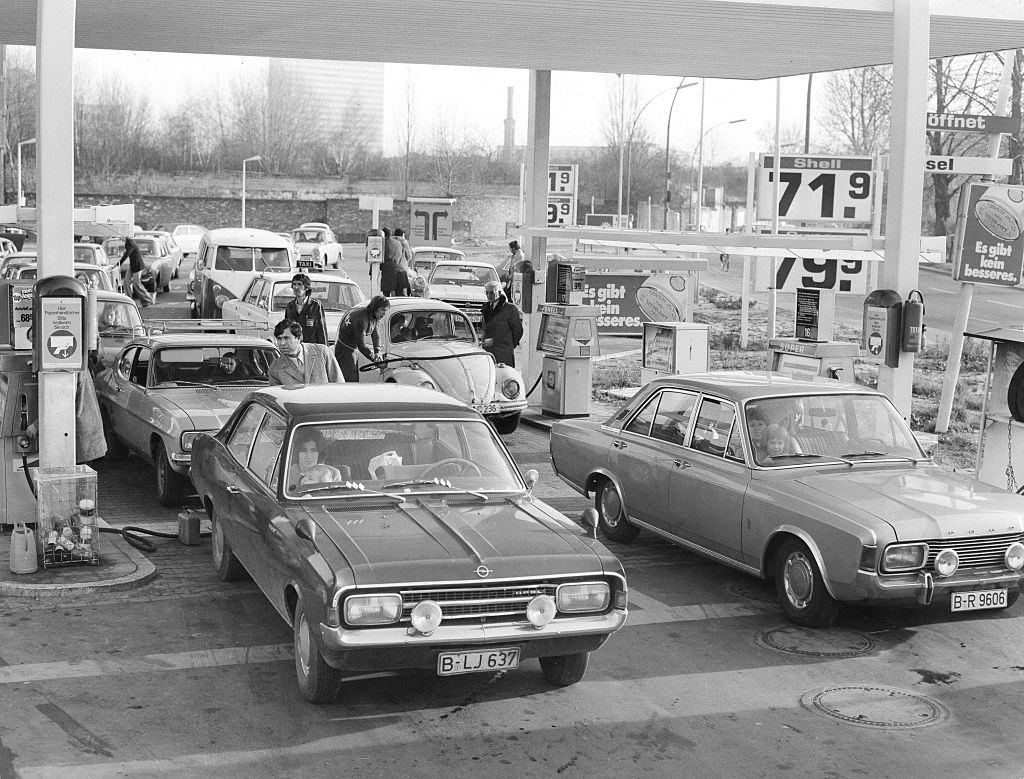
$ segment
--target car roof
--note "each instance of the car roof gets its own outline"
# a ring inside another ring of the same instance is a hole
[[[440,260],[433,265],[435,269],[442,266],[460,266],[483,267],[494,269],[494,265],[489,262],[477,260],[463,259],[465,260]]]
[[[84,247],[97,248],[102,250],[102,246],[94,242],[76,242],[72,245],[75,247]]]
[[[201,332],[187,333],[176,332],[168,333],[152,334],[136,339],[134,343],[140,343],[151,347],[176,346],[225,346],[256,347],[273,349],[277,348],[269,341],[258,337],[216,332]]]
[[[264,271],[256,275],[253,280],[263,278],[274,282],[283,281],[289,281],[296,275],[304,271],[298,270],[293,270],[291,271]],[[356,282],[350,278],[339,276],[334,274],[318,272],[305,273],[313,282],[319,281],[324,282],[340,282],[358,286]]]
[[[102,290],[98,289],[94,291],[97,301],[108,302],[116,302],[123,303],[135,306],[136,305],[133,299],[125,294],[108,290]]]
[[[413,254],[421,253],[434,252],[454,253],[465,257],[465,251],[451,247],[429,246],[418,246],[416,247],[412,247]]]
[[[325,223],[313,222],[302,223],[297,229],[312,228],[317,228],[331,230],[330,226]]]
[[[267,404],[278,409],[296,422],[311,421],[377,419],[384,418],[390,420],[439,416],[450,418],[479,419],[478,414],[460,401],[437,391],[408,385],[371,383],[343,383],[339,384],[285,386],[272,386],[256,390],[251,397],[263,399]]]
[[[880,393],[865,386],[830,380],[815,381],[793,378],[783,374],[767,371],[722,370],[699,373],[666,376],[653,380],[645,388],[654,387],[685,388],[722,396],[741,402],[760,397],[816,394],[848,394],[852,392],[875,395]]]
[[[388,299],[390,304],[389,313],[398,312],[410,309],[422,310],[427,309],[431,309],[448,312],[452,311],[462,313],[458,308],[451,304],[441,300],[433,298],[409,297],[392,297]]]
[[[265,248],[278,248],[285,249],[289,246],[282,237],[271,231],[254,228],[217,228],[206,232],[207,243],[216,246],[231,246]]]

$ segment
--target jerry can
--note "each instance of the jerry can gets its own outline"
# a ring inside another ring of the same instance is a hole
[[[38,568],[34,533],[21,521],[17,521],[12,534],[10,548],[10,570],[17,574],[26,574],[35,572]]]

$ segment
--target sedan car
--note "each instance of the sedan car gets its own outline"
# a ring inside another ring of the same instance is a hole
[[[441,676],[513,670],[528,658],[538,658],[546,681],[564,687],[584,677],[590,653],[623,625],[627,614],[626,580],[620,563],[593,536],[592,527],[581,527],[530,494],[538,473],[529,470],[524,480],[500,439],[478,414],[455,400],[421,388],[345,384],[291,388],[273,387],[250,394],[217,435],[200,435],[193,446],[193,479],[212,526],[212,555],[220,578],[232,581],[247,571],[293,631],[296,676],[303,695],[313,703],[335,699],[344,675],[412,668],[429,669]],[[586,509],[583,524],[597,523],[592,509]]]
[[[133,340],[145,335],[146,331],[138,305],[129,296],[116,292],[96,290],[96,313],[98,325],[98,351],[90,356],[90,368],[94,375],[103,369],[114,364],[115,359],[124,347]]]
[[[361,361],[362,380],[414,385],[439,390],[471,406],[485,416],[500,434],[510,434],[516,430],[527,403],[523,378],[519,371],[504,364],[496,364],[492,356],[479,345],[473,324],[466,315],[450,304],[438,300],[400,297],[390,299],[390,307],[379,329],[380,344],[386,358],[377,364]]]
[[[165,240],[158,236],[149,236],[143,235],[133,239],[139,249],[148,274],[143,274],[143,282],[151,292],[170,292],[170,282],[177,268],[178,260]]]
[[[433,266],[420,290],[421,296],[447,301],[465,313],[478,325],[482,320],[482,309],[487,300],[484,287],[489,281],[499,282],[497,271],[490,263],[478,261],[462,261],[458,262],[438,261]]]
[[[170,231],[176,243],[186,257],[196,254],[200,241],[206,228],[197,225],[183,224],[178,224]]]
[[[885,395],[858,385],[796,380],[772,373],[726,371],[661,378],[649,383],[608,421],[571,420],[553,425],[549,448],[556,473],[579,492],[594,496],[603,533],[613,541],[630,542],[641,529],[741,571],[774,581],[779,601],[790,620],[803,626],[829,625],[841,604],[904,606],[939,604],[953,612],[1006,607],[1018,599],[1024,567],[1024,499],[963,475],[942,470],[925,456],[908,426]]]
[[[440,261],[446,261],[461,262],[465,261],[465,253],[458,249],[443,247],[421,246],[412,248],[413,257],[410,263],[410,282],[414,296],[422,296],[426,286],[427,277],[435,264]]]
[[[172,270],[172,278],[178,278],[181,264],[184,258],[184,252],[178,245],[173,236],[169,231],[157,230],[149,230],[136,233],[136,237],[152,237],[161,240],[164,244],[171,257]]]
[[[236,332],[273,339],[273,327],[283,319],[286,306],[294,297],[291,287],[292,273],[264,272],[254,278],[239,298],[227,300],[222,305],[222,317],[227,323],[238,322],[240,326]],[[323,305],[330,344],[336,336],[343,313],[365,299],[365,295],[354,281],[331,274],[309,273],[313,285],[312,294]]]
[[[327,267],[340,268],[343,255],[343,248],[330,227],[323,223],[308,222],[301,225],[290,233],[297,253],[296,266],[302,269],[313,270],[321,270]]]
[[[142,336],[122,349],[113,364],[96,375],[95,381],[109,456],[122,457],[130,450],[156,468],[158,500],[164,506],[179,506],[187,483],[193,441],[199,433],[217,431],[248,393],[268,384],[267,371],[278,353],[276,348],[261,339],[217,333],[176,333]]]
[[[114,280],[108,267],[95,265],[75,261],[73,265],[73,275],[87,287],[94,289],[114,292],[119,290],[120,286],[119,282],[120,276],[116,276],[118,283]],[[8,264],[0,274],[1,279],[35,280],[38,276],[38,263],[33,260]]]

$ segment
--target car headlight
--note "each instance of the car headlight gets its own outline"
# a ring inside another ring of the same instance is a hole
[[[1024,567],[1024,544],[1015,541],[1007,550],[1004,556],[1004,560],[1006,565],[1010,570],[1019,571]]]
[[[436,390],[436,385],[429,379],[424,379],[418,382],[418,386],[424,388],[433,389],[431,390]]]
[[[883,570],[887,572],[901,572],[919,569],[925,564],[928,548],[927,544],[920,543],[912,544],[896,544],[888,546],[883,554],[882,565]]]
[[[222,308],[224,303],[231,299],[226,295],[217,295],[215,298],[215,304],[218,309]]]
[[[364,626],[373,625],[383,625],[397,623],[402,613],[402,597],[397,594],[378,594],[376,595],[352,595],[345,600],[344,609],[345,622],[350,625]]]
[[[505,380],[502,384],[502,393],[506,398],[513,399],[517,397],[521,390],[520,382],[516,379],[510,379]]]
[[[182,433],[181,438],[181,447],[184,452],[191,452],[194,442],[198,436],[203,434],[205,431],[192,431],[188,432]]]
[[[413,286],[418,289],[422,289],[426,287],[426,282],[424,278],[420,276],[416,276],[413,281]]]
[[[530,600],[527,606],[526,615],[528,620],[534,627],[539,629],[550,623],[556,617],[557,609],[554,599],[547,595],[538,595]]]
[[[412,627],[420,633],[426,635],[430,635],[441,623],[443,616],[441,608],[434,601],[426,600],[417,604],[412,610],[410,615]]]
[[[935,571],[938,576],[945,578],[953,575],[957,570],[959,566],[959,557],[956,551],[952,549],[943,549],[936,557],[934,564]]]
[[[191,294],[195,294],[195,288],[196,284],[195,280],[193,280],[188,283],[187,287],[187,291]]]
[[[608,584],[604,582],[584,582],[585,583],[562,584],[556,590],[556,604],[559,612],[567,613],[588,612],[598,612],[606,609],[610,601],[610,589]]]

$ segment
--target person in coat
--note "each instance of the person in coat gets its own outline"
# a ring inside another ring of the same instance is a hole
[[[120,260],[119,265],[129,262],[129,270],[132,280],[131,288],[133,293],[139,300],[143,308],[152,305],[155,301],[155,293],[150,293],[146,288],[142,280],[142,275],[146,268],[140,251],[136,243],[130,238],[125,238],[124,245],[124,252]]]
[[[392,236],[391,231],[387,228],[381,228],[384,235],[384,252],[380,266],[380,290],[382,295],[388,298],[397,294],[399,280],[398,276],[399,262],[402,255],[402,244]]]
[[[390,306],[388,299],[382,295],[377,295],[367,302],[358,304],[350,309],[342,316],[335,346],[335,357],[347,382],[359,382],[359,376],[354,357],[356,349],[369,360],[375,362],[381,359],[377,324],[386,314]],[[369,335],[373,346],[373,352],[366,345],[366,335]]]
[[[397,240],[401,246],[401,252],[397,260],[398,268],[397,274],[396,291],[396,295],[411,297],[412,293],[410,281],[411,265],[413,254],[411,247],[401,228],[396,228],[394,232],[394,240]]]
[[[299,323],[285,319],[275,325],[274,334],[280,354],[270,366],[268,370],[269,385],[285,385],[345,383],[338,364],[327,346],[320,344],[307,344],[302,342],[302,328]]]
[[[494,356],[496,362],[515,367],[514,349],[518,346],[523,335],[523,329],[520,312],[512,302],[508,300],[503,291],[501,283],[497,281],[490,281],[485,286],[487,301],[482,308],[483,328],[483,348]]]
[[[302,272],[293,276],[291,286],[294,296],[293,300],[289,301],[285,310],[285,319],[299,323],[302,328],[302,340],[306,343],[328,344],[326,318],[322,303],[312,296],[312,283],[310,277]]]

